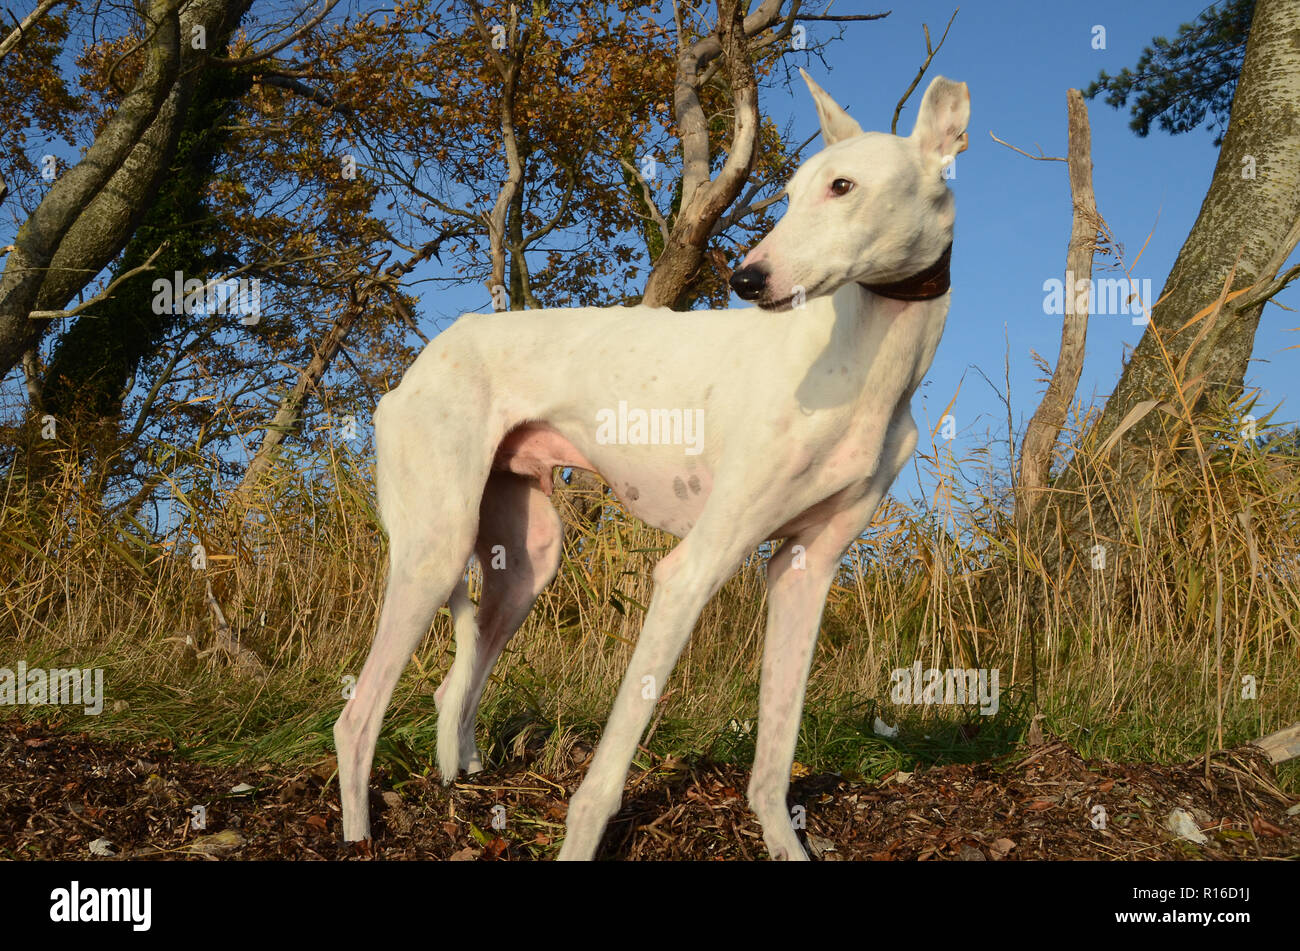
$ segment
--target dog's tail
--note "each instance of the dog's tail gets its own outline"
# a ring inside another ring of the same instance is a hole
[[[439,768],[444,785],[451,783],[458,774],[460,765],[460,720],[468,698],[475,666],[479,633],[473,604],[468,595],[468,582],[463,577],[450,596],[449,605],[453,626],[456,654],[439,707],[437,750]]]

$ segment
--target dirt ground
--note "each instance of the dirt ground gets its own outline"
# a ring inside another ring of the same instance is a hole
[[[567,801],[586,769],[580,761],[562,775],[541,776],[520,762],[444,789],[434,778],[393,783],[379,771],[372,779],[373,845],[344,845],[332,760],[296,773],[274,769],[212,767],[183,760],[166,742],[120,745],[11,718],[0,722],[0,857],[26,859],[377,859],[523,860],[552,857],[562,836]],[[1300,804],[1277,788],[1272,769],[1259,751],[1244,749],[1214,755],[1207,775],[1204,760],[1172,766],[1085,761],[1066,745],[1049,737],[1044,745],[990,763],[936,767],[873,784],[827,774],[796,777],[789,796],[796,827],[804,825],[811,854],[822,860],[1243,859],[1300,857]],[[668,764],[630,776],[622,809],[606,833],[600,857],[623,859],[757,859],[766,857],[760,830],[745,801],[746,767]],[[197,828],[195,806],[203,806],[202,828]]]

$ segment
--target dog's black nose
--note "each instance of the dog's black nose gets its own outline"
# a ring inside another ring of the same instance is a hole
[[[749,301],[757,299],[764,290],[768,275],[761,264],[753,264],[739,269],[732,273],[729,283],[731,287],[740,298]]]

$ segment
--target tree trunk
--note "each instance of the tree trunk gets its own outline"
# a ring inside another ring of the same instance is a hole
[[[212,235],[215,220],[206,206],[207,187],[216,156],[228,137],[225,127],[234,104],[248,86],[247,79],[232,69],[206,70],[197,81],[189,107],[180,115],[178,151],[163,183],[114,267],[113,278],[118,278],[155,256],[153,268],[119,284],[111,297],[92,306],[90,319],[78,318],[72,328],[60,336],[52,352],[42,385],[43,403],[31,411],[54,414],[62,424],[117,422],[129,382],[145,362],[154,356],[163,339],[190,318],[182,313],[154,313],[152,283],[156,274],[171,276],[176,270],[193,277],[210,271]],[[221,48],[229,37],[216,37]]]
[[[1136,542],[1122,526],[1142,524],[1153,500],[1153,465],[1176,450],[1188,423],[1182,402],[1194,413],[1227,404],[1241,394],[1262,307],[1211,309],[1225,289],[1246,289],[1283,266],[1290,241],[1289,234],[1300,215],[1300,45],[1300,1],[1260,0],[1256,8],[1228,127],[1210,187],[1198,217],[1168,277],[1149,324],[1104,409],[1063,473],[1054,481],[1065,545],[1043,553],[1045,571],[1082,596],[1095,589],[1094,572],[1087,571],[1089,550],[1111,552],[1106,587],[1130,577],[1138,561],[1125,556]],[[1162,405],[1172,407],[1178,420],[1157,409]]]
[[[779,20],[780,3],[765,2],[754,15],[745,17],[746,4],[735,0],[719,0],[718,31],[679,51],[674,108],[681,135],[683,154],[683,185],[681,211],[672,222],[670,235],[648,279],[642,303],[649,306],[677,306],[698,272],[714,224],[741,193],[754,164],[759,120],[756,82],[748,36],[771,25]],[[711,180],[708,124],[698,94],[707,65],[720,55],[729,82],[733,101],[733,123],[727,158],[717,177]]]
[[[50,319],[31,319],[32,312],[60,310],[124,249],[170,166],[190,92],[208,50],[193,50],[190,41],[194,26],[202,26],[209,37],[227,35],[253,0],[196,0],[179,13],[180,0],[149,0],[144,67],[135,84],[78,164],[59,177],[18,233],[0,280],[0,375],[6,374],[47,331]]]
[[[1235,399],[1241,392],[1262,307],[1233,315],[1226,311],[1215,327],[1197,341],[1200,325],[1184,326],[1191,317],[1218,297],[1231,271],[1233,289],[1247,287],[1259,280],[1280,249],[1289,230],[1300,215],[1300,75],[1300,4],[1294,0],[1260,0],[1256,7],[1228,128],[1210,187],[1198,217],[1167,280],[1148,327],[1090,435],[1101,446],[1139,402],[1169,399],[1175,387],[1156,337],[1157,329],[1174,366],[1191,349],[1185,376],[1205,375],[1204,398]],[[1150,446],[1161,414],[1151,413],[1124,435],[1124,441],[1138,448]],[[1066,482],[1077,486],[1080,473],[1073,465]]]

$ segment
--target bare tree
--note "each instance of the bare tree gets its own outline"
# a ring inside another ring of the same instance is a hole
[[[755,161],[759,118],[754,58],[762,49],[788,41],[797,19],[836,20],[875,20],[888,14],[800,17],[801,0],[792,0],[787,11],[780,0],[764,0],[753,13],[745,15],[749,4],[740,0],[718,0],[718,20],[714,33],[689,42],[679,3],[674,4],[679,45],[674,95],[674,112],[680,132],[683,156],[680,211],[672,218],[655,208],[655,220],[668,225],[665,243],[645,287],[643,303],[650,306],[676,306],[699,270],[714,228],[744,189]],[[727,156],[718,174],[712,177],[709,126],[700,92],[720,71],[725,75],[731,98],[731,135],[726,148]]]

